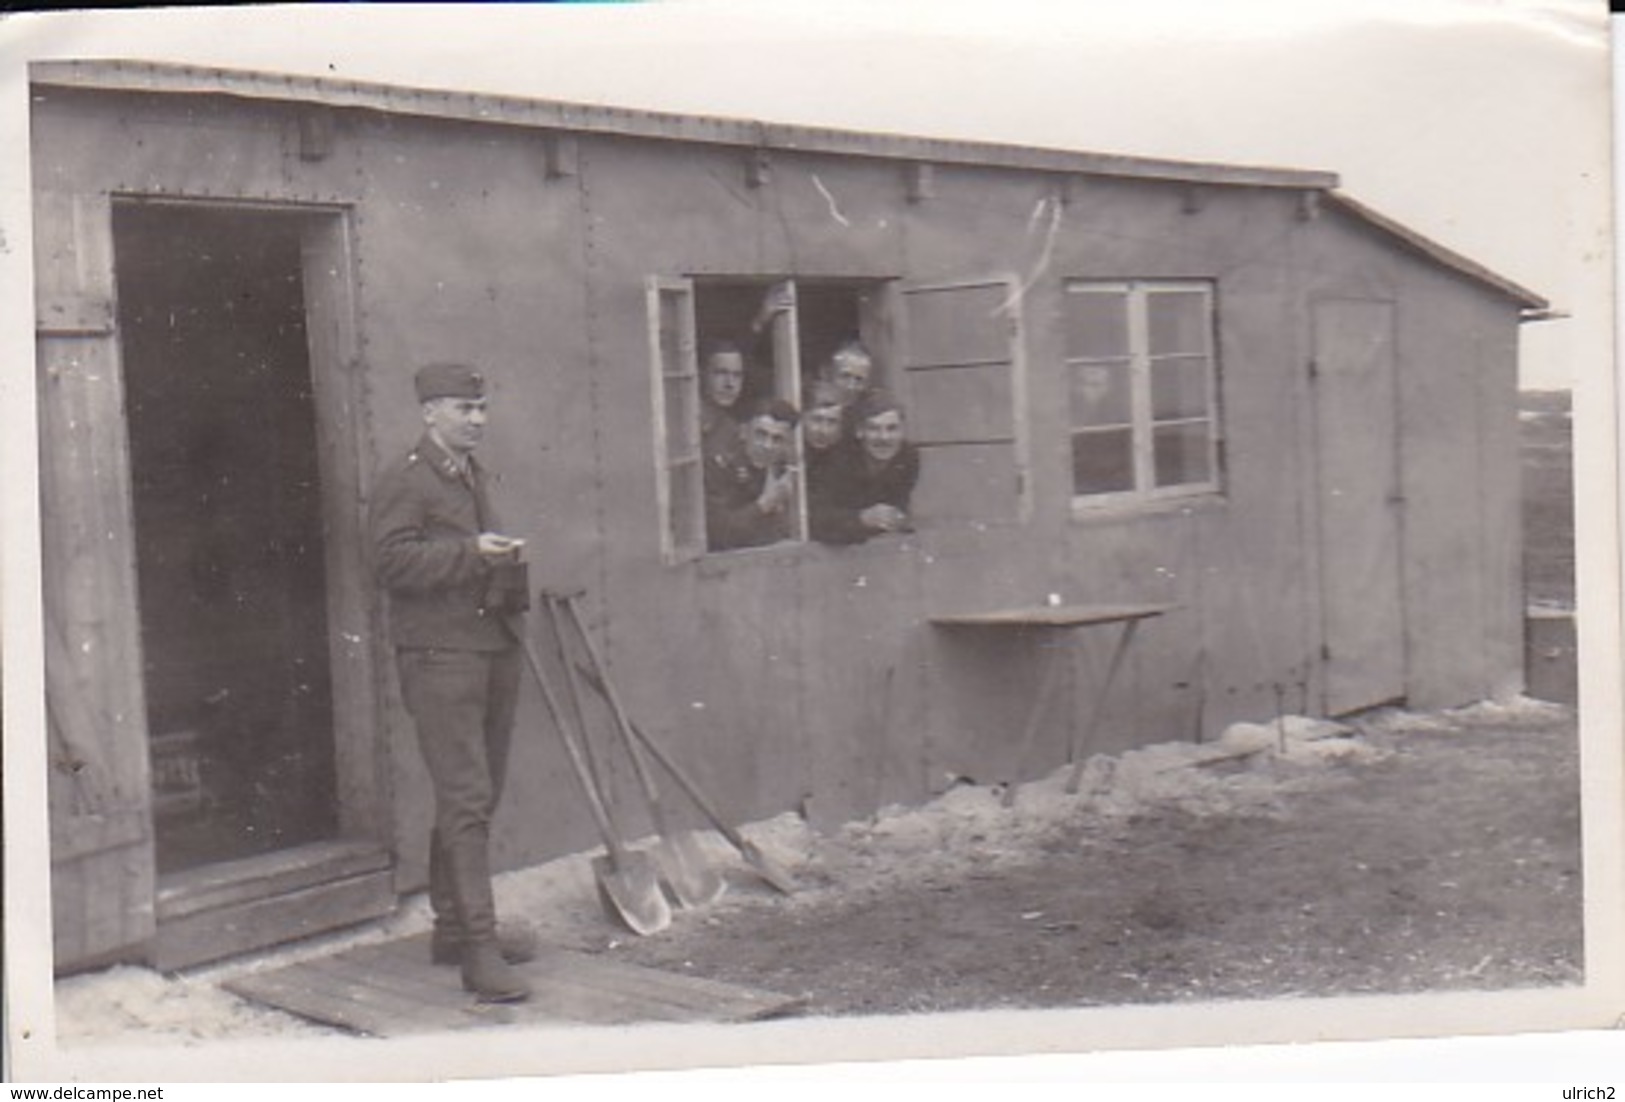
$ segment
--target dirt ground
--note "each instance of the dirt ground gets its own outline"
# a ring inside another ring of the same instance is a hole
[[[1094,792],[1066,798],[1059,775],[1022,792],[1015,808],[1005,812],[991,789],[962,789],[925,812],[850,828],[814,853],[800,876],[812,886],[803,896],[726,896],[710,921],[680,923],[658,938],[621,941],[611,950],[631,961],[760,986],[805,998],[809,1014],[864,1014],[1018,1007],[1045,1008],[1219,999],[1503,988],[1576,983],[1582,976],[1577,754],[1572,716],[1562,709],[1527,703],[1510,709],[1489,705],[1437,717],[1376,714],[1345,735],[1272,745],[1269,729],[1244,730],[1207,754],[1263,744],[1260,753],[1206,763],[1202,748],[1157,747],[1093,769]]]

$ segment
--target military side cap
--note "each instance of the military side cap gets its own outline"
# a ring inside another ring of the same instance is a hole
[[[418,401],[424,402],[439,398],[454,398],[475,399],[485,397],[485,382],[483,375],[470,366],[453,363],[435,363],[424,366],[417,371],[414,382]]]
[[[890,412],[897,411],[901,416],[902,406],[893,393],[881,388],[868,390],[858,401],[855,412],[858,420],[866,420]]]

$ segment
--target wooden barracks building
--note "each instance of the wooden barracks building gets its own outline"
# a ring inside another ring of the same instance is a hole
[[[422,884],[431,800],[395,681],[363,530],[375,472],[420,432],[411,374],[432,359],[478,364],[494,392],[484,457],[500,475],[508,529],[527,538],[536,583],[587,592],[584,608],[632,713],[739,822],[798,808],[825,824],[929,797],[962,777],[989,784],[1042,776],[1072,757],[1213,734],[1236,719],[1349,712],[1386,702],[1446,707],[1521,688],[1523,653],[1516,396],[1518,326],[1543,300],[1338,193],[1335,175],[847,132],[268,74],[96,60],[36,64],[31,72],[53,901],[58,971],[124,958],[181,966],[382,914]],[[923,459],[912,533],[839,548],[798,538],[765,548],[707,552],[698,453],[698,345],[740,331],[771,286],[795,296],[757,350],[753,392],[793,397],[840,342],[859,336],[904,404]],[[594,845],[593,825],[538,701],[526,695],[495,846],[500,865],[514,868]],[[1104,700],[1097,691],[1130,622],[1138,628]]]

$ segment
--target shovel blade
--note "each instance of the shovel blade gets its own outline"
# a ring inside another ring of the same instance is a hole
[[[744,859],[759,876],[776,890],[785,895],[794,894],[796,887],[795,882],[788,872],[764,854],[759,848],[749,841],[741,839],[739,849]]]
[[[656,867],[647,854],[629,852],[621,854],[619,861],[607,856],[594,857],[592,863],[601,899],[608,914],[634,933],[644,936],[656,933],[668,927],[672,919],[671,910],[661,890]]]
[[[706,860],[693,833],[685,831],[672,834],[664,839],[657,850],[662,881],[677,903],[686,908],[696,908],[713,902],[725,893],[726,883],[719,871]]]

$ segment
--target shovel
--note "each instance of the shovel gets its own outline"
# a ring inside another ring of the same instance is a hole
[[[686,793],[759,876],[772,887],[783,894],[793,894],[796,886],[791,875],[725,821],[693,781],[637,724],[628,720],[627,728],[637,740],[678,783]],[[603,683],[591,670],[578,670],[597,691],[604,693]]]
[[[795,883],[789,873],[767,856],[723,819],[689,776],[652,741],[649,736],[634,724],[629,723],[629,729],[642,745],[670,774],[758,875],[778,892],[788,895],[795,891]]]
[[[665,887],[681,906],[693,908],[713,902],[725,892],[726,884],[721,875],[705,859],[694,834],[689,831],[674,832],[669,826],[657,787],[636,741],[630,731],[630,723],[594,641],[586,630],[573,596],[553,599],[555,604],[562,604],[571,626],[583,645],[597,676],[593,678],[594,686],[612,711],[617,731],[630,758],[660,840],[653,853]]]
[[[558,731],[608,853],[607,857],[595,857],[592,862],[600,894],[609,912],[635,934],[646,935],[665,929],[671,922],[671,911],[661,890],[654,865],[647,855],[627,850],[618,837],[576,737],[579,733],[572,730],[555,695],[528,636],[520,635],[526,660],[540,690],[547,710]]]

